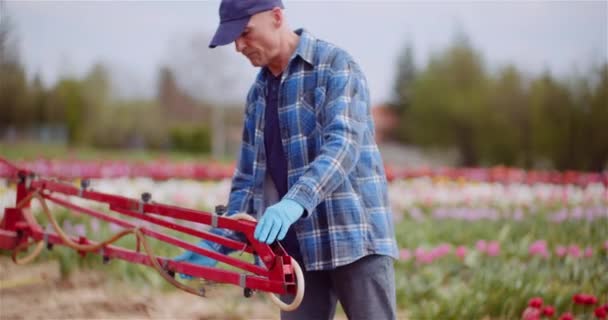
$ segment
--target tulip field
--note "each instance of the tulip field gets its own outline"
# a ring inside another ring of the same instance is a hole
[[[525,171],[512,169],[498,179],[495,170],[472,169],[455,176],[446,171],[423,174],[400,174],[395,170],[390,171],[389,196],[393,210],[396,235],[400,249],[400,257],[396,264],[397,303],[402,315],[408,319],[605,319],[608,311],[608,192],[606,174],[560,174],[554,176],[537,173],[532,180]],[[141,193],[150,192],[154,201],[210,211],[217,205],[225,203],[230,190],[229,167],[219,167],[208,172],[194,166],[171,178],[172,171],[165,171],[162,179],[148,175],[114,174],[122,169],[115,167],[112,176],[95,176],[91,182],[91,189],[138,198]],[[116,226],[96,221],[51,207],[66,231],[74,235],[88,235],[95,239],[102,239],[120,229]],[[124,263],[116,263],[104,267],[117,277],[136,283],[141,280],[168,291],[170,287],[153,271]],[[65,274],[77,268],[98,268],[101,263],[97,257],[79,258],[77,254],[63,248],[42,254],[41,259],[58,259]],[[0,178],[0,208],[14,205],[15,192],[13,183],[7,178]],[[156,247],[156,254],[170,256],[180,253],[174,248]],[[197,173],[199,179],[188,179],[188,174]],[[216,174],[212,178],[201,180],[204,174]],[[90,205],[72,198],[75,204]],[[39,221],[44,226],[45,220],[39,215]],[[126,245],[132,240],[124,239]]]

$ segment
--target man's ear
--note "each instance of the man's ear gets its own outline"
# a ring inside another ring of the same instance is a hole
[[[271,10],[271,14],[273,19],[273,25],[276,27],[281,27],[283,23],[283,12],[281,8],[279,7],[275,7]]]

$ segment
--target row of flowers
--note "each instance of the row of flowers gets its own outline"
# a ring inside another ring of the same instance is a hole
[[[524,311],[522,315],[522,320],[539,320],[542,318],[551,318],[557,313],[554,306],[545,304],[545,303],[541,297],[534,297],[529,300],[527,308]],[[603,305],[598,306],[598,298],[591,294],[579,293],[572,296],[572,302],[576,305],[582,306],[582,313],[590,313],[590,310],[584,310],[590,307],[595,307],[593,310],[593,315],[598,319],[607,319],[608,315],[608,301]],[[573,312],[569,311],[561,314],[558,319],[561,320],[574,320],[575,318]]]
[[[201,161],[178,162],[159,160],[140,162],[109,160],[95,161],[38,159],[33,161],[19,161],[14,163],[17,167],[29,169],[41,175],[66,178],[70,179],[85,178],[147,177],[161,180],[174,178],[203,180],[210,179],[222,179],[231,177],[234,169],[234,164],[224,164],[211,161],[199,162]],[[600,173],[569,171],[565,172],[532,170],[528,171],[517,168],[502,167],[484,168],[432,168],[428,167],[414,168],[402,168],[391,166],[386,166],[386,172],[388,180],[395,180],[425,177],[454,180],[478,181],[476,182],[534,184],[540,183],[549,184],[563,184],[584,186],[599,183],[608,185],[608,171]],[[0,163],[0,177],[9,177],[14,174],[14,169]]]
[[[454,246],[450,244],[441,244],[432,248],[427,248],[419,247],[415,249],[404,248],[400,249],[400,260],[405,261],[413,260],[417,263],[422,264],[429,264],[442,258],[454,254],[458,259],[463,259],[470,253],[475,251],[481,254],[493,257],[499,256],[501,252],[501,244],[497,241],[478,240],[473,249],[463,245]],[[589,258],[597,254],[592,246],[587,246],[583,247],[576,244],[564,245],[556,245],[553,251],[549,249],[545,240],[538,240],[528,246],[528,255],[546,258],[550,258],[553,252],[556,257]],[[608,251],[608,241],[607,239],[599,250]]]
[[[414,207],[407,210],[410,218],[418,221],[428,219],[451,219],[471,221],[484,220],[493,220],[506,219],[518,221],[522,220],[529,215],[531,210],[523,207],[519,207],[503,209],[492,207],[466,207],[459,206],[455,207],[438,207],[429,209],[427,214],[422,208]],[[565,221],[574,221],[578,220],[593,221],[604,218],[608,218],[608,206],[598,205],[582,205],[569,208],[563,208],[556,210],[547,210],[547,216],[550,221],[557,223]]]
[[[401,208],[407,209],[414,207],[455,207],[460,206],[469,207],[494,207],[504,209],[511,209],[515,207],[524,207],[533,210],[537,207],[544,207],[551,206],[558,207],[582,205],[595,205],[608,206],[608,188],[602,184],[590,184],[584,187],[571,185],[543,184],[528,185],[524,184],[474,183],[467,183],[455,181],[435,181],[429,178],[419,178],[415,179],[395,181],[389,185],[391,202]]]
[[[399,220],[406,211],[414,219],[435,218],[439,219],[446,218],[469,220],[490,219],[522,219],[532,212],[547,212],[552,220],[556,222],[567,220],[592,220],[608,217],[608,189],[602,184],[593,184],[583,187],[568,185],[547,185],[543,184],[531,185],[516,184],[506,185],[494,183],[479,183],[437,182],[427,178],[391,182],[388,188],[390,201],[393,211]],[[175,179],[159,181],[148,178],[116,178],[114,179],[95,179],[91,181],[91,188],[106,193],[137,197],[144,192],[151,192],[155,201],[183,206],[190,208],[212,208],[227,201],[230,190],[230,180],[206,181]],[[14,202],[15,185],[9,185],[7,180],[0,179],[0,201]]]

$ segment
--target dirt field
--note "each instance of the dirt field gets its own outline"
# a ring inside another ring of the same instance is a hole
[[[197,319],[201,320],[220,319],[278,319],[278,309],[257,294],[253,298],[245,299],[240,288],[227,285],[210,287],[207,291],[209,298],[200,298],[178,290],[166,292],[147,290],[137,290],[125,284],[109,280],[107,275],[99,271],[76,272],[69,279],[61,280],[58,263],[53,262],[20,266],[14,265],[12,261],[6,257],[0,257],[0,320],[15,319]]]

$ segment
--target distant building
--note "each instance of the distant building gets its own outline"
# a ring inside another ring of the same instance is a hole
[[[398,125],[399,121],[398,117],[394,110],[388,105],[377,105],[373,106],[371,110],[375,125],[375,131],[376,141],[378,144],[382,144],[388,142],[392,140],[392,134]]]

